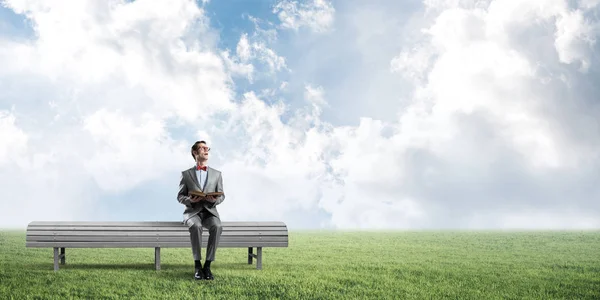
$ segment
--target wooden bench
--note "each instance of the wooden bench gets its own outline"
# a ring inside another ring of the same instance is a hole
[[[155,248],[155,269],[160,271],[160,248],[187,248],[191,248],[190,238],[188,228],[181,222],[66,222],[36,221],[28,224],[26,235],[26,247],[45,248],[54,248],[54,271],[59,270],[59,262],[64,265],[66,261],[65,248]],[[262,247],[288,247],[288,233],[287,226],[282,222],[222,222],[222,233],[218,248],[248,248],[248,264],[252,264],[255,257],[257,270],[262,270]],[[208,238],[208,230],[204,228],[202,236],[202,251],[204,257]],[[253,248],[257,249],[257,253],[253,254]]]

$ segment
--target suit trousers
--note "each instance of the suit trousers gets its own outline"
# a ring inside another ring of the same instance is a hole
[[[202,234],[203,227],[208,229],[209,233],[209,237],[207,242],[206,257],[207,261],[215,261],[215,255],[222,231],[222,227],[220,219],[204,209],[202,211],[190,218],[185,222],[189,229],[193,256],[195,260],[201,260],[202,256],[201,254]]]

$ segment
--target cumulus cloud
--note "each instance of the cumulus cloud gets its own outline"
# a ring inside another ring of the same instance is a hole
[[[564,19],[598,10],[596,6],[569,8],[566,1],[539,2],[533,1],[488,1],[486,7],[475,1],[427,1],[428,8],[437,13],[423,30],[424,34],[416,45],[406,45],[404,50],[392,60],[392,69],[414,82],[414,102],[401,115],[397,135],[391,138],[405,141],[396,145],[397,153],[408,151],[413,154],[396,156],[409,165],[417,164],[420,170],[400,168],[410,176],[402,192],[419,199],[420,205],[428,205],[428,224],[438,226],[449,223],[459,226],[500,227],[596,227],[600,225],[599,210],[593,199],[597,189],[580,189],[587,184],[571,180],[572,176],[589,179],[589,164],[598,165],[597,156],[590,150],[597,146],[575,133],[579,130],[585,131],[588,138],[597,139],[599,130],[589,121],[597,115],[595,108],[591,111],[576,106],[594,107],[594,88],[582,93],[573,92],[573,83],[590,88],[598,75],[588,75],[585,71],[597,67],[589,29],[597,26],[599,20],[592,18],[576,18],[575,24],[589,24],[572,26],[565,30]],[[580,127],[579,118],[587,119],[595,129]],[[553,215],[555,222],[552,226],[547,222]],[[578,69],[568,64],[580,62]]]
[[[223,171],[227,196],[219,211],[226,220],[284,220],[294,227],[379,228],[585,228],[600,227],[598,176],[598,140],[597,71],[598,1],[581,2],[578,6],[568,1],[452,1],[426,0],[405,19],[394,16],[402,7],[343,2],[335,9],[326,1],[301,2],[281,1],[272,12],[281,23],[259,27],[260,20],[253,18],[254,32],[237,33],[235,49],[221,50],[203,7],[192,1],[79,2],[75,6],[39,1],[7,1],[7,6],[28,17],[37,35],[28,41],[0,36],[0,84],[3,107],[0,116],[0,133],[10,142],[0,146],[2,205],[0,225],[24,224],[33,219],[106,219],[112,215],[97,213],[141,206],[147,199],[125,199],[120,203],[105,201],[107,195],[122,195],[161,180],[173,199],[153,199],[151,209],[179,217],[182,207],[174,200],[180,171],[190,166],[189,146],[196,139],[206,139],[213,148],[211,164]],[[315,37],[329,29],[328,39],[294,35],[283,41],[277,31],[306,26]],[[239,78],[246,79],[266,78],[270,86],[241,91],[236,89]],[[381,89],[377,82],[391,82],[407,88],[402,94],[391,88]],[[352,122],[342,124],[331,119],[333,114],[348,115]],[[388,119],[374,116],[376,110],[360,109],[375,106],[388,113]],[[311,43],[316,45],[311,54],[301,49],[288,49]],[[361,28],[371,20],[377,25],[375,32]],[[146,220],[147,214],[127,217]],[[44,172],[31,172],[33,167],[43,167]],[[286,69],[296,76],[280,76]],[[37,195],[44,190],[44,202]]]
[[[273,24],[249,15],[248,19],[254,26],[252,35],[247,32],[242,33],[235,48],[235,54],[230,53],[230,50],[223,51],[223,56],[227,65],[235,75],[242,75],[252,84],[261,79],[268,79],[272,82],[273,80],[277,81],[277,73],[284,71],[289,71],[284,57],[279,55],[271,48],[277,41],[277,31],[272,28]],[[268,29],[262,28],[264,22]]]
[[[102,196],[91,195],[96,191],[124,192],[167,173],[176,172],[187,157],[188,143],[172,139],[168,128],[177,128],[183,124],[200,127],[215,114],[233,109],[231,79],[221,58],[214,50],[214,41],[202,9],[192,1],[136,1],[132,3],[83,1],[76,4],[50,3],[43,1],[6,1],[4,5],[28,17],[36,34],[32,40],[26,41],[8,36],[0,37],[2,70],[3,102],[13,105],[13,113],[1,120],[8,125],[2,127],[16,140],[6,146],[6,153],[19,153],[19,157],[10,159],[5,167],[10,178],[3,177],[3,205],[37,208],[27,214],[11,214],[11,209],[3,210],[2,224],[22,224],[32,219],[61,218],[85,218],[93,215],[96,205],[102,205]],[[56,215],[45,215],[58,204],[64,210]],[[34,166],[43,168],[43,175],[30,174]],[[46,199],[42,201],[35,195],[42,190]],[[40,180],[39,176],[52,176],[52,181]],[[36,183],[24,187],[13,182]],[[25,187],[37,192],[20,193]],[[83,203],[89,203],[80,211],[75,210]],[[41,157],[47,157],[47,165],[39,161]],[[13,203],[9,199],[20,199]]]
[[[277,54],[271,49],[267,46],[265,42],[260,40],[258,41],[249,42],[248,36],[246,33],[241,36],[236,49],[237,54],[242,61],[246,62],[250,60],[255,59],[269,67],[268,68],[268,72],[272,73],[286,68],[285,59]]]
[[[598,164],[596,153],[598,134],[595,118],[597,109],[594,104],[595,76],[587,73],[597,64],[588,28],[595,28],[599,20],[592,18],[597,6],[573,8],[561,1],[540,5],[525,1],[446,1],[438,2],[428,1],[424,9],[429,11],[427,18],[420,21],[422,35],[405,44],[398,55],[390,59],[391,69],[412,84],[412,96],[409,104],[398,112],[398,119],[386,122],[364,116],[357,126],[332,126],[322,123],[311,128],[322,138],[323,160],[313,159],[310,164],[316,169],[323,165],[327,171],[320,178],[319,206],[331,215],[332,226],[355,228],[449,227],[470,228],[590,228],[600,226],[599,208],[594,199],[599,191],[590,185],[598,177],[589,172]],[[573,11],[589,17],[571,31],[563,30],[559,19],[572,15]],[[556,46],[559,39],[577,41],[574,48]],[[586,93],[573,91],[574,84],[586,88]],[[577,107],[589,107],[591,111]]]
[[[327,32],[331,30],[334,22],[335,10],[331,2],[326,0],[296,1],[283,0],[279,2],[273,7],[273,11],[278,17],[281,23],[281,28],[291,29],[297,31],[303,27],[308,27],[311,31],[319,33]]]
[[[15,125],[15,117],[10,111],[0,111],[0,134],[2,137],[3,142],[0,148],[0,165],[7,163],[15,158],[26,149],[28,137],[22,130]]]

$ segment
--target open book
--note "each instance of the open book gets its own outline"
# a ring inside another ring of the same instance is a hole
[[[204,193],[200,191],[190,191],[189,194],[189,196],[198,196],[202,197],[209,196],[219,196],[225,194],[222,192],[212,192]]]

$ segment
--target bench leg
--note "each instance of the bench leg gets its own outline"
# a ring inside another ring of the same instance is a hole
[[[257,264],[256,266],[257,270],[262,270],[262,247],[257,247]]]
[[[155,268],[156,270],[160,270],[160,247],[155,247]]]
[[[63,266],[65,264],[66,260],[65,248],[63,248],[65,247],[61,248],[60,255],[60,262]]]
[[[256,267],[258,270],[262,270],[262,247],[257,247],[257,254],[253,254],[253,247],[248,247],[248,264],[252,264],[252,259],[255,258],[256,258]]]
[[[59,249],[58,247],[54,247],[53,249],[54,255],[54,271],[58,271],[59,269]]]

